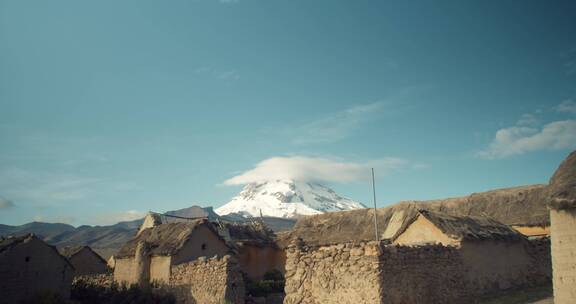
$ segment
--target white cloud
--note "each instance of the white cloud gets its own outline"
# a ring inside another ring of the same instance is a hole
[[[275,157],[269,158],[257,164],[256,167],[241,174],[233,177],[225,181],[224,184],[229,185],[248,184],[248,183],[282,179],[292,179],[304,181],[314,181],[337,182],[343,183],[361,180],[367,180],[370,176],[370,168],[374,168],[379,175],[385,175],[397,170],[412,166],[414,165],[406,160],[398,158],[384,158],[361,163],[355,162],[348,162],[325,158],[317,157],[295,156],[287,157]]]
[[[576,114],[576,102],[572,100],[566,100],[556,107],[554,108],[559,112]]]
[[[0,210],[3,210],[13,208],[15,206],[13,202],[10,200],[0,197]]]
[[[293,143],[302,145],[306,144],[329,143],[340,141],[352,135],[366,122],[376,117],[379,112],[383,110],[384,106],[384,102],[376,102],[374,103],[357,105],[344,110],[321,117],[313,121],[297,125],[293,125],[286,128],[284,133],[291,137]]]
[[[478,153],[479,157],[487,159],[498,159],[540,150],[555,150],[572,148],[576,146],[576,120],[564,120],[549,123],[540,128],[522,126],[518,124],[515,126],[498,130],[492,142],[487,149]]]

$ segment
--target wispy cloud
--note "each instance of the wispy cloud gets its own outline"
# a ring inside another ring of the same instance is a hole
[[[198,67],[193,72],[198,75],[203,75],[212,78],[228,82],[232,82],[240,80],[240,72],[235,69],[219,69],[208,67]],[[229,3],[234,3],[233,1]]]
[[[477,153],[478,157],[486,159],[499,159],[541,150],[554,150],[567,149],[576,147],[576,120],[572,119],[562,120],[550,122],[540,126],[539,121],[531,114],[525,114],[515,125],[510,127],[501,129],[497,131],[493,140],[486,149]],[[576,113],[575,104],[571,101],[566,101],[553,108],[557,111],[565,113]]]
[[[404,159],[389,157],[361,162],[349,162],[341,160],[319,157],[295,156],[289,156],[287,157],[273,157],[262,161],[253,168],[229,179],[223,183],[227,185],[236,185],[271,180],[290,179],[304,181],[319,181],[344,183],[368,179],[370,175],[370,168],[374,168],[379,175],[386,175],[405,168],[418,167],[415,164]]]
[[[292,143],[300,145],[311,144],[330,143],[343,140],[353,135],[364,124],[371,120],[375,119],[385,106],[384,102],[377,102],[373,103],[356,105],[338,112],[331,113],[311,121],[289,126],[283,130],[285,134],[292,138]]]
[[[554,108],[559,112],[576,114],[576,102],[573,100],[566,100],[556,107]]]
[[[6,199],[2,197],[0,197],[0,211],[13,208],[16,205],[10,200]]]
[[[20,201],[35,202],[55,202],[74,201],[82,199],[91,193],[94,185],[100,182],[100,179],[95,178],[81,177],[74,175],[32,171],[22,169],[14,168],[0,171],[0,187],[11,197]]]

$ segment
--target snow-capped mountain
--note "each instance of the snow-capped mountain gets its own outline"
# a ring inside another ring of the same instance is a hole
[[[366,207],[360,203],[340,196],[331,189],[317,183],[296,181],[292,180],[278,180],[256,183],[247,184],[240,193],[229,202],[215,210],[219,215],[223,215],[235,213],[247,216],[251,216],[255,217],[260,216],[260,212],[265,216],[288,218],[292,218],[302,215],[308,215],[319,214],[327,212],[340,211],[364,208]]]

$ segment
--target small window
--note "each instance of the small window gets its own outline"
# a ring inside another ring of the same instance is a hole
[[[25,257],[25,262],[29,262],[30,261],[30,257],[28,256]]]
[[[201,250],[206,250],[206,243],[202,243],[201,248]]]

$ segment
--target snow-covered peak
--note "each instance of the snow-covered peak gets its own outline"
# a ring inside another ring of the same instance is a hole
[[[296,181],[292,180],[276,180],[249,184],[248,183],[240,193],[229,202],[216,210],[219,215],[224,215],[234,213],[255,217],[260,216],[260,212],[265,216],[288,218],[292,218],[302,215],[310,215],[328,212],[349,210],[365,208],[362,204],[340,196],[331,189],[317,183]]]

